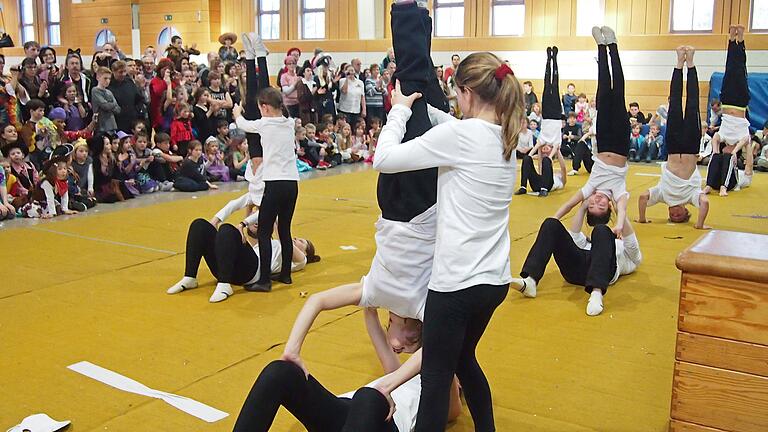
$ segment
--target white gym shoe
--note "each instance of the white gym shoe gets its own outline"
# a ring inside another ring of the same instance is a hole
[[[601,290],[597,289],[593,289],[587,304],[586,311],[587,315],[592,316],[596,316],[601,314],[603,310],[603,296]]]
[[[578,175],[578,171],[574,170],[570,170],[567,174],[569,176],[574,176]]]
[[[598,45],[606,45],[606,41],[601,28],[595,25],[592,29],[592,35],[594,39]]]
[[[603,36],[604,42],[607,45],[612,44],[616,44],[617,42],[617,38],[614,30],[611,28],[607,26],[602,26],[601,31]]]
[[[251,39],[252,47],[253,51],[256,58],[261,57],[265,57],[270,53],[263,41],[261,37],[255,32],[251,32],[249,35],[250,41]]]
[[[233,295],[233,291],[230,284],[226,283],[218,283],[214,292],[209,299],[210,303],[215,303],[220,302],[226,300],[229,296]]]
[[[242,37],[241,40],[243,45],[243,49],[245,52],[245,58],[248,60],[254,60],[255,56],[253,48],[253,42],[250,38],[250,33],[242,33]]]
[[[537,294],[537,284],[535,280],[529,276],[523,279],[521,278],[513,278],[511,283],[517,285],[518,291],[522,293],[526,297],[535,298]]]
[[[167,294],[176,294],[181,292],[185,290],[197,288],[198,284],[196,278],[188,277],[185,276],[177,283],[171,287],[167,290]]]

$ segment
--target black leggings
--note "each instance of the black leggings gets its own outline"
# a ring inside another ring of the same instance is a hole
[[[244,403],[233,430],[235,432],[260,432],[269,430],[280,406],[284,406],[309,432],[357,432],[361,431],[382,432],[395,432],[399,431],[392,421],[385,421],[390,407],[385,397],[375,389],[364,387],[358,390],[351,399],[338,397],[326,389],[311,375],[307,378],[299,367],[289,362],[277,360],[267,365],[256,380]]]
[[[723,105],[728,105],[747,108],[750,100],[750,94],[748,86],[746,63],[746,52],[744,42],[729,41],[725,69],[720,96],[720,100]]]
[[[669,104],[666,137],[667,154],[698,154],[701,140],[701,122],[699,110],[699,89],[697,71],[695,67],[687,69],[687,96],[684,117],[682,108],[683,76],[682,69],[674,69],[670,86]]]
[[[548,157],[540,155],[542,159],[542,170],[541,175],[536,171],[533,158],[529,155],[525,155],[522,162],[521,175],[521,187],[525,188],[529,182],[533,191],[539,191],[542,189],[551,190],[554,183],[554,177],[552,164],[552,160]]]
[[[712,154],[709,162],[707,174],[706,185],[715,190],[719,190],[721,186],[725,186],[727,190],[731,190],[735,188],[738,182],[737,174],[737,168],[733,160],[736,156],[729,153],[721,153]]]
[[[596,126],[599,152],[611,152],[627,157],[631,146],[630,139],[629,115],[626,109],[625,94],[625,82],[617,45],[615,44],[606,45],[598,45],[598,77],[597,100],[598,117]],[[609,72],[608,53],[610,47],[610,70]]]
[[[260,89],[269,88],[269,77],[266,57],[259,57],[255,60],[246,60],[246,94],[243,117],[249,120],[256,120],[261,118],[257,97]],[[263,156],[263,149],[261,143],[261,136],[256,133],[246,133],[246,137],[248,142],[249,154],[251,158]],[[258,61],[258,72],[256,70]]]
[[[591,173],[592,167],[594,163],[592,156],[593,156],[592,151],[589,147],[585,141],[578,141],[575,146],[573,150],[573,154],[572,167],[574,171],[578,171],[583,163],[587,172]]]
[[[222,224],[218,231],[208,221],[198,218],[191,223],[187,236],[185,276],[196,278],[202,257],[204,258],[211,272],[218,282],[242,285],[252,280],[259,268],[259,258],[250,245],[242,242],[242,236],[239,230],[230,224]],[[270,268],[269,265],[261,268]]]
[[[495,431],[490,386],[476,358],[475,350],[495,310],[507,296],[509,285],[478,285],[452,292],[428,291],[423,329],[423,355],[421,373],[422,387],[415,432],[443,432],[446,428],[449,407],[450,389],[454,375],[460,380],[476,432]]]
[[[559,90],[559,74],[556,54],[552,53],[552,56],[548,58],[545,70],[544,87],[542,97],[542,115],[543,119],[561,120],[563,113]]]
[[[583,250],[576,245],[570,234],[559,220],[555,218],[547,218],[541,225],[535,243],[529,252],[520,275],[524,278],[529,276],[538,282],[543,276],[547,265],[553,255],[561,274],[566,281],[575,285],[584,286],[586,292],[591,293],[593,288],[600,288],[604,295],[617,269],[615,236],[607,225],[598,225],[594,227],[591,236],[591,250]]]
[[[397,68],[394,78],[399,80],[403,94],[410,94],[417,91],[422,93],[423,97],[413,102],[412,115],[407,124],[404,142],[420,136],[432,127],[427,111],[427,103],[448,113],[449,107],[445,95],[440,88],[434,71],[430,53],[432,22],[427,10],[419,7],[414,3],[408,4],[393,4],[391,11],[391,22],[394,48],[398,54]],[[437,195],[437,167],[420,170],[391,174],[379,174],[377,189],[377,199],[384,219],[406,222],[421,214],[436,203]]]
[[[277,228],[281,246],[282,260],[282,265],[280,273],[281,278],[290,278],[293,249],[293,244],[291,234],[291,223],[295,208],[298,195],[298,182],[291,180],[265,181],[265,188],[259,212],[257,235],[259,246],[260,263],[262,269],[271,269],[272,248],[271,241],[274,223],[277,219]],[[258,283],[264,284],[270,281],[270,271],[265,271],[260,274]]]

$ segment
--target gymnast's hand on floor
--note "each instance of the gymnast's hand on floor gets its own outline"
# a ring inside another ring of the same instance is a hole
[[[282,356],[281,355],[281,360],[293,363],[299,367],[304,371],[305,377],[308,378],[309,374],[308,370],[302,360],[298,353],[288,352],[284,352]]]
[[[392,106],[400,104],[410,108],[415,100],[421,98],[422,94],[418,92],[415,92],[407,96],[402,93],[400,85],[400,81],[398,80],[393,91],[391,95],[391,102]]]

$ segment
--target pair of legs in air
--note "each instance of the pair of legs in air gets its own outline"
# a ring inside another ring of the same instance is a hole
[[[291,362],[277,361],[267,366],[258,378],[245,402],[235,427],[235,431],[266,431],[271,425],[279,406],[283,406],[297,418],[310,432],[363,431],[398,431],[393,422],[385,420],[389,411],[389,401],[377,390],[365,387],[358,390],[352,399],[336,397],[322,386],[313,376],[305,377],[303,370]],[[412,106],[413,113],[407,125],[405,140],[420,136],[431,127],[426,103],[447,110],[447,101],[437,85],[429,53],[431,41],[432,23],[427,11],[412,4],[401,5],[395,4],[392,8],[393,45],[398,54],[398,68],[395,76],[405,94],[417,91],[425,95]],[[436,205],[437,168],[390,175],[381,174],[379,178],[378,195],[384,223],[407,223]],[[266,205],[262,204],[261,213]]]

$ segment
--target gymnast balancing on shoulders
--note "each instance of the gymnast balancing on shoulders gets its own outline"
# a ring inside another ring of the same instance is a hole
[[[686,223],[692,216],[685,205],[690,204],[698,208],[698,216],[694,227],[698,229],[709,229],[704,225],[709,209],[709,201],[701,188],[702,179],[697,167],[697,162],[701,137],[701,125],[699,109],[699,91],[697,71],[694,62],[695,48],[688,46],[677,47],[677,66],[673,71],[670,87],[669,104],[666,138],[668,153],[668,161],[661,164],[661,179],[657,185],[645,191],[638,199],[639,215],[637,223],[650,223],[646,216],[646,208],[662,202],[668,206],[669,221],[675,223]],[[684,113],[682,105],[683,81],[683,66],[687,66],[687,97]]]
[[[592,31],[593,36],[598,45],[598,78],[597,101],[598,113],[597,126],[598,153],[593,157],[594,163],[590,176],[585,186],[574,194],[555,214],[555,218],[560,219],[583,202],[587,202],[586,219],[589,226],[609,223],[613,209],[617,214],[613,232],[618,237],[622,236],[629,194],[626,188],[626,178],[628,171],[627,157],[630,147],[630,136],[629,119],[625,107],[625,82],[615,32],[609,27],[594,27]],[[609,68],[609,51],[610,53],[610,71]]]

